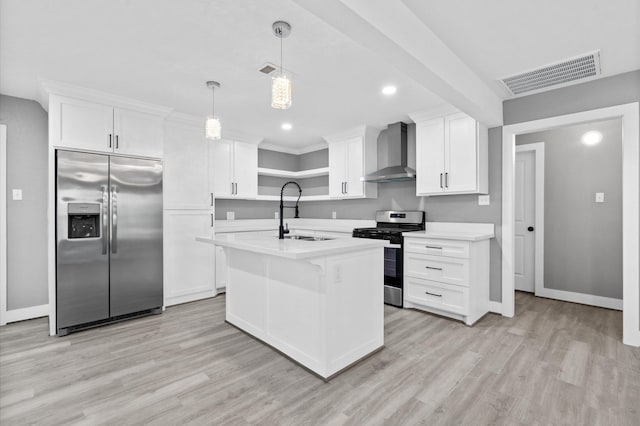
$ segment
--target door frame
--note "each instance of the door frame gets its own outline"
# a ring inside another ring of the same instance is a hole
[[[529,144],[519,145],[516,146],[516,152],[528,152],[533,151],[535,160],[535,176],[534,180],[535,184],[535,202],[534,221],[535,225],[534,244],[534,294],[545,297],[542,293],[544,290],[544,203],[545,167],[545,142],[538,142]]]
[[[6,200],[7,194],[7,127],[5,124],[0,124],[0,325],[5,325],[7,322],[7,265],[7,206]]]
[[[620,118],[622,122],[622,141],[623,147],[622,170],[623,180],[622,184],[623,204],[623,343],[633,346],[640,346],[640,268],[638,260],[640,256],[640,224],[638,220],[640,216],[640,172],[640,144],[639,140],[640,126],[639,102],[631,103],[509,125],[503,127],[502,154],[502,188],[503,192],[502,217],[502,312],[504,316],[513,317],[515,313],[514,264],[514,201],[515,141],[516,135],[535,132],[563,126],[591,121]]]

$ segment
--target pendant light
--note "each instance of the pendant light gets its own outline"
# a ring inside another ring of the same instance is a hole
[[[291,27],[289,23],[282,21],[277,21],[273,23],[272,28],[275,36],[280,39],[280,73],[272,78],[272,96],[271,107],[278,109],[288,109],[292,103],[292,87],[291,80],[284,74],[282,64],[282,39],[288,37],[291,32]]]
[[[207,118],[205,128],[206,139],[219,140],[221,137],[221,123],[219,117],[215,116],[214,112],[215,102],[215,98],[214,94],[216,88],[220,88],[220,84],[216,81],[207,81],[206,86],[212,90],[212,115]]]

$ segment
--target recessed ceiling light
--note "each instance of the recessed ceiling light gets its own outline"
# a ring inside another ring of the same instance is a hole
[[[382,88],[382,93],[385,95],[389,96],[394,94],[398,91],[397,90],[396,86],[390,85]]]
[[[292,124],[290,123],[283,123],[281,126],[282,129],[285,130],[291,130],[292,128]]]
[[[600,143],[603,137],[602,133],[598,131],[588,131],[582,135],[582,143],[589,146],[592,146],[597,144]]]

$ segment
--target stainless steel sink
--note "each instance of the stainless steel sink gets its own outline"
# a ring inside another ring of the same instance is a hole
[[[290,239],[308,241],[318,241],[333,240],[333,238],[330,238],[318,236],[297,235],[285,235],[284,238],[286,239]]]

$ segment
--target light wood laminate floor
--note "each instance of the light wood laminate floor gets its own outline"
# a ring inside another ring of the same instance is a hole
[[[193,424],[335,425],[404,424],[640,425],[640,349],[621,345],[621,312],[555,301],[517,293],[517,316],[511,320],[491,313],[470,329],[461,323],[415,311],[385,307],[385,349],[326,384],[291,361],[224,322],[224,296],[170,308],[163,314],[86,331],[59,338],[47,336],[47,319],[38,319],[0,327],[0,423],[4,426],[16,424],[147,424],[170,425]]]

